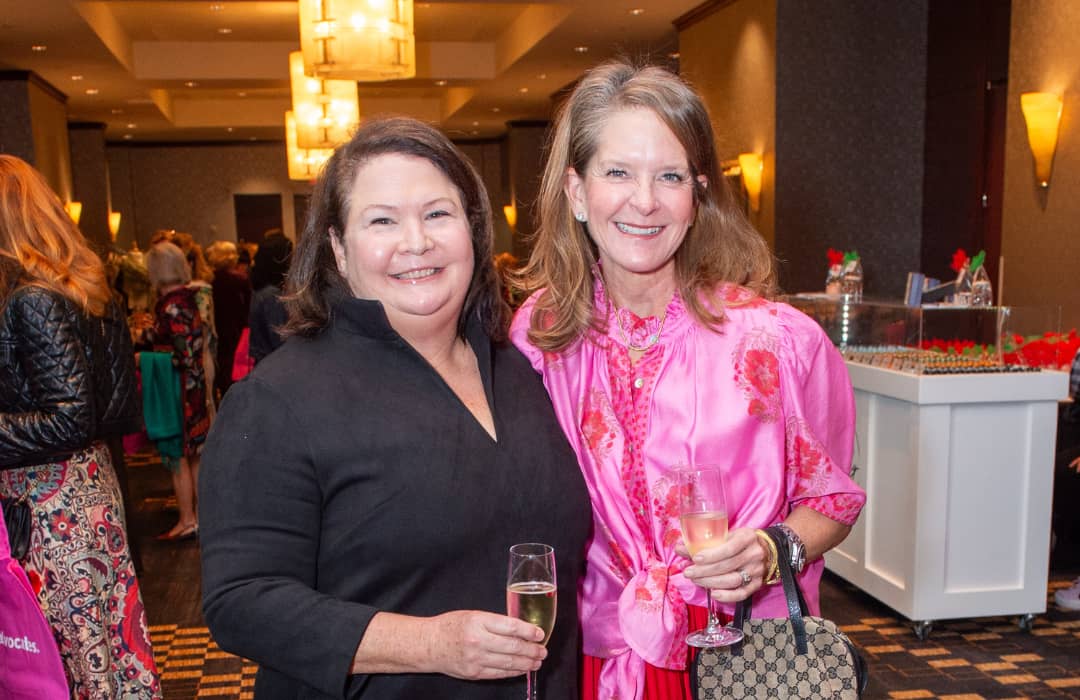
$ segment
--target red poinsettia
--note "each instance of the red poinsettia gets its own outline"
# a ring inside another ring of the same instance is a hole
[[[844,258],[844,252],[830,247],[827,251],[827,255],[830,266],[842,265]]]
[[[969,259],[966,253],[963,249],[957,249],[952,257],[952,261],[950,266],[953,271],[959,274],[960,270],[969,264]]]

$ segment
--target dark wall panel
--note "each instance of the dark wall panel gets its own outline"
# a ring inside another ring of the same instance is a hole
[[[821,0],[813,3],[779,0],[777,14],[776,249],[781,261],[781,285],[789,292],[823,289],[827,248],[858,249],[863,259],[867,296],[901,298],[908,271],[919,268],[922,221],[923,161],[928,0],[897,3],[891,0]]]

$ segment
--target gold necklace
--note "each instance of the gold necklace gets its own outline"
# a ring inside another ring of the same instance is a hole
[[[626,346],[630,351],[643,352],[654,346],[658,342],[663,330],[666,319],[666,311],[661,318],[656,331],[648,337],[647,342],[641,346],[634,345],[622,324],[620,309],[614,306],[617,326],[624,340]]]

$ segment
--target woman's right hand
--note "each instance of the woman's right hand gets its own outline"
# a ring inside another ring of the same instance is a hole
[[[513,677],[539,668],[548,651],[541,643],[545,634],[539,627],[508,616],[479,611],[453,611],[427,619],[430,636],[427,641],[433,671],[461,679],[480,680]]]
[[[539,668],[548,651],[541,643],[544,634],[539,627],[505,615],[473,610],[459,610],[431,617],[418,617],[379,611],[371,620],[354,655],[351,673],[438,673],[466,680],[483,680],[513,677]]]

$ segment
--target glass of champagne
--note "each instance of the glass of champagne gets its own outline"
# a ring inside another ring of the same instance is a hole
[[[702,550],[719,545],[726,540],[728,528],[728,512],[723,471],[719,467],[699,465],[681,465],[677,467],[680,521],[684,540],[692,558]],[[712,594],[707,590],[708,622],[704,629],[693,632],[686,637],[686,644],[701,648],[728,646],[743,639],[742,631],[731,626],[720,626]]]
[[[507,614],[540,627],[544,633],[542,644],[546,645],[551,635],[555,621],[557,604],[557,585],[554,549],[549,545],[538,543],[514,544],[510,549],[506,589],[507,605]],[[527,675],[527,700],[537,700],[537,684],[536,671],[529,671]]]

